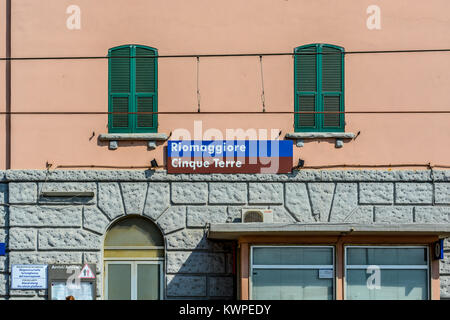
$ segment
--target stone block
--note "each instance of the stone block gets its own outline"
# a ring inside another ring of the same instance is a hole
[[[176,204],[206,204],[208,199],[208,187],[207,183],[197,182],[177,182],[172,184],[172,202]]]
[[[409,206],[400,207],[398,206],[375,206],[375,222],[378,223],[396,224],[397,223],[413,223],[413,207]]]
[[[361,204],[392,204],[394,200],[394,187],[393,183],[360,183],[359,186],[360,197],[359,200]]]
[[[441,298],[445,298],[446,299],[450,298],[450,276],[446,275],[442,276],[440,276],[440,294]]]
[[[207,240],[206,233],[204,230],[194,229],[186,229],[173,233],[172,233],[166,237],[167,245],[167,249],[172,250],[206,250],[221,251],[225,250],[226,244],[225,246],[223,242]]]
[[[332,203],[334,193],[335,185],[332,183],[309,183],[308,186],[312,209],[312,214],[315,221],[326,222],[329,220],[330,211]]]
[[[38,236],[39,241],[38,244],[40,250],[50,250],[54,249],[61,250],[98,250],[102,248],[102,236],[97,235],[81,229],[39,229]]]
[[[445,274],[450,275],[450,252],[446,251],[445,253],[444,251],[444,259],[443,259],[439,261],[440,269],[440,274]]]
[[[357,183],[337,183],[329,221],[334,222],[343,222],[347,220],[357,209],[355,208],[358,206],[358,202]]]
[[[415,221],[419,223],[433,223],[437,224],[444,223],[450,223],[450,207],[436,206],[425,206],[421,207],[415,207]]]
[[[202,297],[206,296],[206,276],[196,276],[174,275],[167,275],[167,296],[180,297]]]
[[[35,204],[37,201],[37,184],[32,182],[17,183],[11,182],[9,185],[9,192],[10,190],[9,199],[9,204]]]
[[[118,183],[98,183],[98,206],[111,220],[117,217],[125,214],[120,188]]]
[[[433,185],[430,183],[395,183],[396,192],[395,190],[396,196],[395,200],[397,204],[432,204],[433,196]]]
[[[10,228],[9,233],[9,250],[36,250],[37,246],[36,247],[37,237],[37,231],[38,230],[34,229]]]
[[[7,258],[6,256],[0,256],[0,273],[2,272],[6,272],[8,271],[8,267]]]
[[[249,204],[283,204],[283,183],[249,183]]]
[[[158,219],[165,210],[169,207],[170,203],[170,185],[167,183],[150,182],[148,186],[146,201],[144,208],[144,214],[154,220]]]
[[[8,294],[8,284],[7,286],[8,280],[8,276],[5,274],[0,274],[0,296],[4,295],[3,296]]]
[[[435,203],[438,204],[450,204],[450,183],[435,183]]]
[[[269,206],[271,207],[269,208],[273,210],[273,222],[276,223],[295,223],[296,221],[288,211],[282,206]]]
[[[10,226],[20,226],[37,227],[46,226],[51,227],[55,226],[68,227],[81,227],[82,207],[83,206],[22,206],[12,205],[10,208]]]
[[[121,188],[124,201],[126,214],[142,214],[144,206],[145,198],[147,191],[147,183],[121,183]]]
[[[232,277],[209,277],[208,280],[208,288],[209,296],[212,297],[231,297],[233,296],[233,292],[234,286]]]
[[[8,227],[9,225],[9,212],[7,207],[0,205],[0,227]]]
[[[102,234],[104,234],[110,222],[100,209],[94,206],[85,206],[83,209],[83,229],[90,230]]]
[[[186,207],[182,206],[172,206],[157,220],[157,224],[161,229],[164,234],[185,228],[186,222]]]
[[[187,210],[187,225],[190,227],[204,227],[208,223],[225,223],[228,217],[227,211],[227,207],[223,206],[189,206]]]
[[[214,204],[243,204],[247,203],[247,183],[209,183],[209,203]]]
[[[8,184],[2,183],[0,183],[0,204],[4,204],[8,203]]]
[[[167,272],[170,273],[225,273],[225,257],[223,253],[197,252],[182,252],[168,251],[167,254]]]
[[[54,252],[13,252],[15,251],[9,253],[9,265],[16,264],[82,264],[82,253],[78,252],[60,252],[62,251]]]
[[[285,204],[286,207],[295,218],[300,222],[313,222],[312,214],[311,209],[307,188],[305,183],[286,183],[285,186],[286,187]]]

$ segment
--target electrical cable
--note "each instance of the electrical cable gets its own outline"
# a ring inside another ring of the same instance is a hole
[[[227,57],[241,57],[264,56],[286,56],[309,55],[335,55],[374,54],[382,54],[405,53],[419,53],[442,52],[450,52],[450,49],[415,49],[393,50],[378,50],[356,51],[351,51],[334,53],[334,52],[329,53],[315,52],[294,52],[264,53],[246,53],[224,54],[191,54],[169,55],[164,55],[142,56],[137,55],[133,56],[82,56],[42,57],[1,57],[0,61],[25,60],[78,60],[101,59],[111,59],[134,58],[154,59],[167,58],[204,58]]]
[[[174,115],[204,114],[209,115],[222,114],[226,115],[241,114],[241,115],[248,114],[304,114],[450,114],[450,110],[395,110],[375,111],[371,110],[369,111],[199,111],[168,111],[146,112],[119,112],[97,111],[15,111],[9,112],[1,111],[0,115],[107,115],[111,114],[116,115],[130,114],[145,115],[151,114]]]

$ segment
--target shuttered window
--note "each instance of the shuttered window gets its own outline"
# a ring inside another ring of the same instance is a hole
[[[110,114],[108,120],[109,133],[132,133],[157,132],[157,114],[127,114],[122,112],[157,112],[157,58],[149,58],[147,57],[157,56],[157,50],[149,47],[134,45],[128,45],[109,49],[109,93],[109,111],[117,114]]]
[[[326,44],[311,44],[295,48],[295,53],[300,53],[294,57],[295,96],[295,112],[344,112],[344,48]],[[294,119],[296,132],[337,132],[344,131],[344,114],[334,113],[327,114],[325,113],[308,113],[302,114],[296,113]]]

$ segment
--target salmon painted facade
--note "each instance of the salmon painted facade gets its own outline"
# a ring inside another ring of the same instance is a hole
[[[93,299],[450,299],[450,272],[446,239],[450,234],[450,50],[449,2],[445,0],[418,1],[358,0],[229,0],[164,0],[0,0],[0,243],[5,243],[5,252],[0,251],[0,299],[31,299],[88,298],[76,290],[71,291],[51,272],[72,264],[94,276],[81,283],[91,289]],[[47,271],[48,282],[23,283],[18,275],[29,266]]]

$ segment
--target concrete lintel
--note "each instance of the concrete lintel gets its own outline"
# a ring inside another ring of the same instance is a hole
[[[309,224],[293,223],[289,224],[283,223],[227,223],[223,224],[210,224],[208,231],[208,238],[213,239],[226,239],[228,240],[237,239],[242,236],[272,236],[281,235],[285,236],[290,235],[340,235],[344,234],[361,235],[437,235],[441,237],[446,237],[450,236],[450,224],[420,224],[416,223],[402,224],[353,224],[315,223]]]

